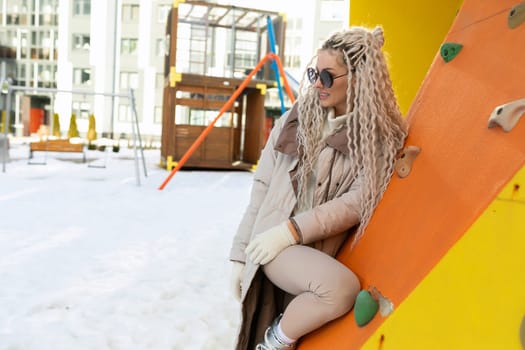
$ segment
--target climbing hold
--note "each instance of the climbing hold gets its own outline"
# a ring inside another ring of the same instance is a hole
[[[394,309],[394,306],[392,302],[387,297],[383,296],[379,290],[375,287],[373,286],[369,288],[369,291],[371,295],[374,299],[378,301],[379,305],[379,312],[381,316],[385,317],[392,313]]]
[[[397,160],[395,164],[395,169],[397,174],[400,178],[404,178],[408,176],[411,170],[413,162],[422,149],[416,146],[406,146],[402,151],[400,156]]]
[[[518,122],[523,114],[525,113],[525,99],[520,99],[503,105],[497,106],[492,112],[489,118],[488,124],[488,128],[492,128],[498,125],[506,132],[511,131]]]
[[[508,18],[508,27],[512,29],[514,29],[520,25],[524,22],[525,22],[525,2],[524,2],[515,6],[509,11]]]
[[[373,319],[379,308],[378,302],[372,297],[371,293],[367,290],[361,290],[358,294],[355,302],[354,309],[354,317],[356,322],[359,327],[363,327],[367,324]]]
[[[456,43],[451,42],[449,43],[445,43],[441,45],[440,52],[441,56],[445,62],[448,62],[455,58],[463,47],[463,45]]]

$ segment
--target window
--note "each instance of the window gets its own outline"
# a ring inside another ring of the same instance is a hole
[[[122,7],[122,21],[125,22],[138,22],[139,16],[139,5],[131,4],[124,4]]]
[[[51,6],[58,2],[59,1],[53,0],[39,0],[41,8],[42,7],[47,6]],[[22,0],[23,3],[27,3],[29,1],[27,0]]]
[[[73,84],[78,85],[91,85],[91,69],[87,68],[75,68],[73,71]]]
[[[158,15],[157,17],[158,23],[165,23],[167,20],[168,15],[170,10],[172,7],[171,5],[159,5],[158,8]]]
[[[17,69],[16,78],[19,85],[24,86],[26,85],[26,78],[27,80],[26,72],[28,71],[26,67],[26,63],[24,62],[17,62]]]
[[[56,75],[56,71],[57,69],[55,64],[34,63],[30,65],[30,73],[29,77],[30,77],[32,86],[45,87],[55,87]]]
[[[29,32],[26,30],[22,30],[19,32],[19,36],[13,36],[13,46],[17,47],[17,41],[20,40],[20,57],[23,58],[28,58],[29,52]]]
[[[72,112],[76,114],[77,118],[82,119],[88,119],[91,111],[91,105],[89,102],[81,101],[74,101],[72,104]]]
[[[39,25],[58,25],[58,1],[54,0],[40,0],[40,6]]]
[[[119,104],[118,116],[118,120],[122,122],[131,122],[132,120],[131,110],[130,109],[128,105]]]
[[[160,38],[156,40],[156,50],[155,50],[157,58],[158,57],[164,57],[167,51],[166,40],[165,38]]]
[[[138,73],[134,72],[121,72],[120,75],[120,88],[123,89],[136,89],[140,86],[139,85]]]
[[[40,31],[32,31],[31,34],[31,45],[34,46],[40,46],[40,39],[41,35]]]
[[[8,14],[6,17],[6,24],[9,25],[16,25],[20,24],[20,19],[18,14]]]
[[[78,16],[86,16],[91,14],[91,0],[74,0],[73,7],[73,15]]]
[[[30,32],[30,46],[31,58],[36,59],[52,59],[51,53],[54,52],[54,45],[56,37],[56,32],[51,30],[35,30]]]
[[[41,81],[45,83],[49,83],[51,81],[55,79],[56,71],[56,66],[49,64],[38,64],[38,73],[39,81]]]
[[[78,50],[89,50],[90,46],[90,35],[88,34],[73,34],[73,41],[72,39],[73,45],[73,49]]]
[[[290,55],[290,54],[285,56],[285,66],[289,68],[300,68],[301,61],[301,57],[298,55]]]
[[[132,55],[136,54],[137,49],[138,39],[132,38],[124,38],[122,39],[121,40],[121,54],[127,54]]]
[[[41,46],[48,49],[52,47],[53,43],[52,33],[50,32],[43,32],[41,38]]]
[[[215,119],[217,115],[217,111],[192,109],[189,116],[189,125],[200,125],[204,126],[209,125],[211,121]],[[215,124],[216,127],[226,127],[231,126],[231,122],[233,115],[229,112],[228,112],[223,114],[223,115]]]
[[[196,109],[190,109],[189,107],[177,105],[175,109],[175,124],[182,124],[197,125],[206,126],[217,117],[217,111]],[[229,126],[237,127],[236,122],[236,118],[233,118],[234,114],[227,112],[216,122],[215,126],[218,127],[231,127]]]

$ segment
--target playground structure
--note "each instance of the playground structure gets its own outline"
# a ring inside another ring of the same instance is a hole
[[[161,190],[163,189],[175,174],[188,160],[195,151],[204,141],[213,129],[215,124],[227,109],[231,107],[235,101],[244,90],[254,76],[268,60],[273,60],[278,68],[280,73],[283,78],[283,82],[289,98],[293,103],[294,99],[294,96],[285,76],[283,67],[278,56],[273,53],[269,53],[263,58],[235,91],[228,101],[223,106],[215,118],[201,133],[186,151],[183,155],[180,160],[171,171],[168,177],[163,182],[159,188]]]
[[[301,339],[298,350],[341,349],[525,349],[525,292],[521,276],[525,267],[524,247],[525,211],[523,189],[525,178],[525,123],[520,120],[525,111],[523,84],[525,52],[518,43],[525,37],[525,4],[506,0],[480,3],[474,0],[456,1],[431,5],[415,0],[404,0],[405,6],[383,0],[356,0],[351,2],[351,25],[384,25],[386,40],[385,48],[392,60],[394,88],[401,90],[400,106],[406,113],[411,132],[396,165],[396,172],[363,237],[354,250],[346,244],[336,258],[357,273],[363,288],[351,312]],[[405,49],[415,40],[429,45],[412,50]],[[414,21],[393,14],[400,11]],[[203,133],[196,145],[207,136]],[[432,40],[426,34],[433,31]],[[191,155],[194,145],[186,153]]]
[[[17,86],[7,84],[2,85],[2,94],[5,95],[6,101],[4,114],[10,116],[12,96],[18,93],[45,94],[54,95],[59,93],[64,94],[75,94],[127,99],[129,103],[130,112],[133,118],[132,127],[134,156],[135,162],[135,172],[137,185],[140,185],[140,178],[139,163],[141,159],[144,176],[147,176],[147,172],[143,150],[135,101],[134,89],[130,89],[128,94],[121,94],[103,93],[87,91],[69,90],[64,90],[52,88],[44,88]],[[82,158],[85,163],[86,157],[86,147],[80,139],[79,142],[71,142],[72,138],[70,134],[66,139],[47,135],[50,128],[52,130],[54,125],[40,125],[48,131],[42,133],[40,141],[30,142],[29,159],[30,161],[34,152],[37,151],[45,152],[46,160],[48,152],[73,152],[82,153]],[[2,172],[6,172],[6,165],[8,158],[8,148],[6,143],[6,147],[2,147]],[[3,130],[3,139],[8,140],[9,118],[5,118],[2,124]],[[36,163],[31,164],[46,164],[45,159],[44,162]],[[72,121],[75,120],[72,115]]]
[[[249,169],[255,165],[265,141],[266,124],[265,97],[266,90],[276,85],[276,73],[267,61],[249,80],[244,79],[270,49],[270,43],[267,37],[268,19],[274,29],[275,47],[279,48],[278,56],[284,52],[284,42],[285,20],[283,16],[275,12],[190,0],[175,2],[169,14],[166,29],[166,41],[169,45],[165,59],[165,83],[163,99],[163,115],[161,145],[161,164],[169,170],[175,168],[189,148],[203,132],[218,112],[245,81],[242,89],[226,110],[222,110],[220,119],[214,121],[205,138],[193,152],[191,157],[184,162],[187,167],[234,169]]]

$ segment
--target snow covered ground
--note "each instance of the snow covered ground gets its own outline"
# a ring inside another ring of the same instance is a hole
[[[54,153],[47,155],[47,165],[27,165],[28,144],[11,144],[10,157],[5,173],[0,173],[0,350],[56,350],[153,349],[157,350],[218,349],[232,349],[239,320],[239,306],[229,292],[230,263],[228,257],[231,240],[248,200],[252,177],[252,173],[237,171],[178,171],[162,191],[157,189],[170,173],[159,167],[160,150],[145,150],[148,175],[146,179],[140,166],[141,186],[137,185],[133,151],[126,148],[117,153],[108,152],[106,168],[87,167],[102,163],[105,154],[99,151],[88,151],[88,163],[82,163],[80,154]],[[36,153],[34,161],[43,160],[43,153]]]

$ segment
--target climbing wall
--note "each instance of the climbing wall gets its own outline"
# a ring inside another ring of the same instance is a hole
[[[304,338],[298,349],[523,349],[525,306],[525,256],[522,252],[525,242],[525,120],[519,120],[524,111],[525,41],[524,6],[515,1],[501,0],[481,1],[465,0],[439,50],[407,115],[410,129],[407,145],[421,148],[406,178],[395,175],[359,245],[352,252],[347,244],[337,258],[357,273],[364,289],[379,290],[382,306],[391,304],[393,313],[383,306],[367,325],[359,327],[355,322],[355,310]],[[498,121],[488,123],[491,117]]]
[[[383,27],[385,34],[384,50],[387,54],[389,68],[401,111],[405,115],[411,104],[427,72],[437,50],[450,27],[463,0],[432,1],[410,0],[348,0],[350,4],[350,24],[368,27],[373,27],[379,25]]]

